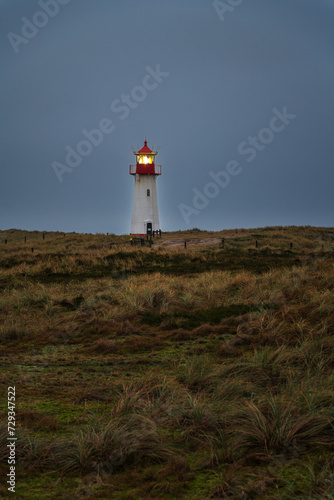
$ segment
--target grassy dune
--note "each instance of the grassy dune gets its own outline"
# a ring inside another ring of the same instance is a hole
[[[293,498],[334,499],[334,228],[276,227],[214,233],[196,230],[164,234],[149,247],[130,246],[128,236],[46,233],[0,230],[0,381],[1,385],[0,428],[0,497],[6,497],[7,452],[7,386],[16,385],[17,455],[17,498],[184,499],[289,499]]]

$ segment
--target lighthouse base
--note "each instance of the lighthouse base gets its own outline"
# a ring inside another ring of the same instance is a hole
[[[130,233],[130,236],[134,238],[145,238],[151,235],[148,233],[142,234],[134,233]],[[161,237],[162,231],[160,230],[156,230],[152,232],[152,236],[155,237]]]

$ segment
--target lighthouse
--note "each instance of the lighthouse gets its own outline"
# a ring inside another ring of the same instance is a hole
[[[138,152],[134,152],[136,159],[136,165],[130,165],[129,173],[134,176],[135,181],[134,190],[131,224],[131,235],[136,236],[144,236],[149,235],[160,230],[157,193],[157,189],[156,182],[157,176],[161,175],[161,165],[155,165],[155,157],[158,153],[152,151],[147,145],[146,139],[144,145]]]

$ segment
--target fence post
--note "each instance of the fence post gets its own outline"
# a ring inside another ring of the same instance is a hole
[[[224,248],[225,244],[225,240],[223,237],[221,240],[221,247]]]

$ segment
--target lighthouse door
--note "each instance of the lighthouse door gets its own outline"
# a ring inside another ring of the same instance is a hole
[[[152,222],[147,222],[147,235],[150,236],[151,236],[152,232]]]

